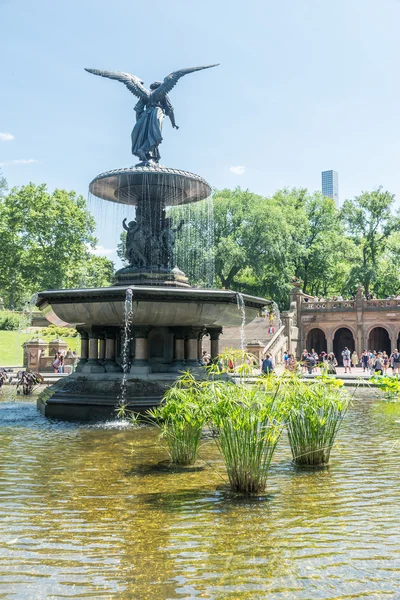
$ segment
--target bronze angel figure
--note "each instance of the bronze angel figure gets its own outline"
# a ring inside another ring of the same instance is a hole
[[[162,129],[164,117],[168,116],[174,129],[179,129],[175,121],[174,110],[167,94],[171,91],[181,77],[193,72],[218,66],[217,64],[183,69],[174,72],[165,77],[163,82],[157,81],[151,84],[149,91],[144,87],[143,82],[138,77],[122,72],[115,72],[92,69],[84,69],[90,73],[122,82],[139,100],[135,106],[136,120],[131,136],[132,142],[132,154],[138,157],[145,164],[151,161],[158,163],[160,159],[160,155],[158,147],[162,141]]]

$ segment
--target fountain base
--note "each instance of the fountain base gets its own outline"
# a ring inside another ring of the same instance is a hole
[[[94,374],[74,373],[67,378],[63,378],[40,394],[37,401],[37,407],[44,416],[66,420],[74,420],[85,421],[103,419],[109,419],[115,417],[119,399],[121,395],[122,372],[118,373],[110,373]],[[132,373],[125,381],[125,389],[127,408],[135,412],[144,414],[149,409],[159,404],[167,388],[171,386],[176,379],[178,373],[150,373],[147,367],[143,373]],[[205,370],[198,366],[195,374],[201,377],[205,375]]]
[[[185,288],[191,288],[188,282],[188,279],[182,271],[178,268],[170,269],[159,268],[161,269],[150,270],[147,268],[125,267],[115,273],[114,285],[131,285],[154,286],[180,287]]]

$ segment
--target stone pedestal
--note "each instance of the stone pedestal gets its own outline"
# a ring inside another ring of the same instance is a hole
[[[50,357],[54,357],[58,353],[56,352],[60,352],[64,355],[64,357],[68,347],[68,343],[61,339],[54,339],[49,342],[48,347],[48,353]]]
[[[249,342],[246,346],[246,350],[257,358],[258,364],[259,362],[260,366],[263,358],[263,351],[264,345],[261,341],[257,340]]]
[[[45,340],[38,338],[33,338],[23,344],[24,352],[24,367],[28,370],[38,372],[40,364],[40,359],[42,355],[42,351],[47,349],[47,343]]]

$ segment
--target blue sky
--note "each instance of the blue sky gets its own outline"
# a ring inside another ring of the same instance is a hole
[[[180,130],[175,132],[166,121],[161,152],[163,164],[199,173],[216,188],[241,186],[267,196],[283,186],[303,186],[312,190],[320,188],[320,171],[333,168],[339,172],[340,200],[381,185],[400,196],[399,162],[400,154],[400,71],[399,0],[229,0],[179,0],[140,2],[133,0],[72,0],[56,2],[48,0],[0,0],[0,164],[11,186],[34,182],[75,190],[86,195],[89,181],[98,173],[136,163],[130,152],[130,133],[134,119],[133,107],[136,100],[122,84],[87,74],[83,67],[128,71],[142,78],[147,85],[182,67],[219,62],[218,68],[184,77],[170,94]],[[100,244],[109,250],[115,243],[102,227]],[[230,167],[240,167],[241,175],[233,173]]]

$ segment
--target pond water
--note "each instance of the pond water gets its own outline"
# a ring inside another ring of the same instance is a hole
[[[400,439],[400,406],[366,398],[355,400],[343,427],[328,470],[300,471],[291,465],[287,441],[283,437],[271,468],[267,499],[249,501],[227,493],[224,468],[213,442],[206,440],[201,453],[206,461],[188,471],[169,471],[163,462],[168,456],[159,444],[157,430],[148,426],[134,430],[114,422],[95,426],[52,422],[40,417],[33,402],[3,398],[0,404],[0,599],[40,599],[91,598],[157,600],[181,598],[241,599],[309,599],[400,598],[400,460],[398,443]]]

